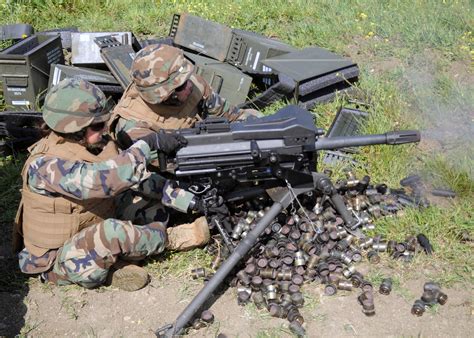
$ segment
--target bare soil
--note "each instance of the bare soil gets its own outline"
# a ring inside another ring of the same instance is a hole
[[[13,336],[19,333],[30,336],[50,337],[55,336],[85,336],[116,337],[120,336],[153,337],[156,329],[173,322],[202,286],[201,282],[189,279],[181,280],[170,278],[163,279],[155,278],[145,288],[135,292],[127,292],[107,287],[87,291],[77,286],[61,287],[45,284],[31,277],[18,289],[0,293],[0,336]],[[413,302],[421,296],[424,280],[418,279],[396,286],[390,295],[375,294],[376,316],[366,318],[356,300],[360,290],[349,292],[340,290],[336,296],[325,296],[322,287],[313,283],[304,286],[305,304],[301,311],[306,321],[305,326],[309,337],[370,336],[471,336],[474,329],[473,289],[464,287],[442,288],[449,296],[447,304],[428,309],[422,317],[415,317],[410,312]],[[211,310],[215,316],[215,323],[206,328],[189,331],[190,336],[203,337],[213,337],[220,333],[230,337],[238,336],[245,337],[291,336],[287,320],[271,318],[266,310],[257,310],[253,305],[239,306],[236,300],[236,289],[228,288],[212,305]]]

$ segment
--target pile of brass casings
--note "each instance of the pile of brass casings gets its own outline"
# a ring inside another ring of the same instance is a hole
[[[340,291],[351,291],[359,288],[361,292],[358,299],[364,313],[369,317],[375,314],[373,287],[357,269],[357,264],[365,258],[372,264],[380,263],[380,254],[385,252],[394,258],[409,261],[418,249],[416,236],[408,238],[403,243],[384,239],[380,236],[367,236],[366,232],[375,229],[373,221],[380,217],[393,216],[406,206],[404,191],[400,189],[393,193],[385,184],[371,185],[369,176],[365,176],[359,181],[352,172],[346,171],[347,179],[336,182],[336,188],[343,197],[348,208],[359,221],[357,229],[351,230],[346,228],[342,219],[324,196],[313,196],[306,201],[295,203],[279,215],[267,229],[249,255],[231,283],[238,291],[238,305],[244,305],[252,301],[258,309],[266,308],[272,317],[285,318],[290,322],[290,327],[295,334],[302,333],[304,320],[299,310],[304,304],[304,298],[300,289],[303,283],[324,284],[324,294],[331,296]],[[234,228],[230,236],[236,243],[243,239],[265,213],[265,203],[258,210],[241,208],[233,217]],[[381,294],[389,294],[391,290],[391,280],[386,279],[379,290]],[[259,203],[247,204],[243,207],[252,207]],[[210,245],[210,252],[217,251]],[[220,247],[225,247],[221,242]]]

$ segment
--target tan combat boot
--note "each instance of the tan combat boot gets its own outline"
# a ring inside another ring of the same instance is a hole
[[[127,262],[123,261],[117,261],[111,268],[107,277],[106,285],[110,285],[125,291],[135,291],[140,289],[147,285],[149,281],[149,276],[147,272],[143,268],[132,263]]]
[[[210,237],[209,227],[206,218],[203,216],[191,223],[179,225],[179,226],[167,228],[168,240],[167,249],[175,250],[180,251],[184,251],[192,249],[201,246],[205,244],[209,241]]]

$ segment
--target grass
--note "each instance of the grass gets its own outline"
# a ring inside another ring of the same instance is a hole
[[[21,180],[18,180],[23,164],[25,157],[23,156],[15,157],[9,156],[4,158],[0,158],[0,223],[3,224],[11,221],[14,217],[16,212],[16,208],[12,208],[13,204],[16,206],[20,196]]]
[[[155,258],[148,260],[148,264],[146,266],[147,271],[153,276],[157,278],[164,278],[168,277],[185,278],[191,281],[191,270],[200,267],[205,267],[208,273],[212,271],[208,268],[213,258],[203,250],[198,249],[187,252],[167,252]]]
[[[63,296],[61,302],[61,309],[64,309],[70,319],[77,320],[79,316],[77,312],[77,310],[75,306],[74,301],[71,296]]]
[[[400,179],[412,173],[419,173],[431,186],[451,188],[459,195],[455,200],[445,200],[443,207],[435,206],[421,210],[405,210],[401,217],[377,220],[377,232],[391,239],[403,240],[406,236],[422,232],[431,240],[435,251],[433,256],[417,255],[413,263],[405,264],[388,259],[382,261],[384,265],[396,272],[397,282],[401,285],[405,279],[423,276],[447,284],[461,283],[472,285],[474,260],[472,253],[472,242],[461,241],[466,232],[473,239],[474,220],[474,150],[473,128],[474,94],[472,77],[474,48],[472,1],[382,1],[373,0],[308,2],[301,0],[288,1],[247,0],[224,2],[198,0],[178,1],[133,1],[124,0],[108,1],[54,0],[4,1],[0,5],[1,11],[0,24],[20,22],[32,24],[37,31],[61,27],[76,26],[82,31],[132,31],[139,37],[166,36],[173,13],[188,12],[233,27],[250,30],[280,39],[297,47],[316,45],[353,58],[360,65],[361,73],[353,98],[368,103],[369,118],[364,133],[380,133],[395,129],[422,129],[424,140],[420,145],[366,147],[357,157],[359,164],[356,169],[358,175],[370,174],[373,182],[384,182],[398,188]],[[10,226],[18,204],[20,183],[19,175],[24,157],[0,160],[0,224]],[[165,253],[159,260],[149,261],[145,268],[155,277],[188,278],[191,268],[208,265],[211,258],[200,249],[185,253]],[[328,128],[338,108],[349,103],[342,97],[337,97],[335,101],[317,106],[313,110],[319,127]],[[281,329],[269,329],[255,333],[260,337],[281,336]],[[263,111],[268,114],[284,106],[288,102],[277,102]],[[374,268],[375,274],[369,277],[378,282],[384,274]],[[403,288],[394,284],[395,291],[403,294]],[[3,99],[0,92],[0,109],[3,105]],[[339,175],[339,168],[335,168],[335,178]]]
[[[11,233],[12,223],[15,216],[20,197],[21,180],[19,174],[23,165],[24,157],[15,158],[10,156],[6,158],[0,158],[0,247],[4,249],[0,254],[2,256],[0,260],[0,291],[19,291],[22,293],[28,290],[27,279],[19,270],[17,260],[9,256],[12,239]]]
[[[38,321],[40,322],[29,323],[29,322],[24,325],[19,334],[18,337],[22,337],[20,338],[26,337],[24,338],[31,336],[31,333],[42,324],[42,321]]]
[[[275,338],[284,336],[288,336],[292,335],[291,331],[286,326],[282,325],[279,327],[265,328],[258,331],[253,334],[254,337],[259,338]]]

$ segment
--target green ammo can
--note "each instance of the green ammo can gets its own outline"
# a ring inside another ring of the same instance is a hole
[[[228,102],[233,105],[238,105],[243,103],[247,100],[247,96],[252,82],[252,77],[245,74],[237,68],[229,64],[206,57],[187,52],[185,52],[185,56],[195,65],[195,72],[204,78],[219,95],[227,99]]]
[[[184,48],[191,50],[220,61],[224,61],[237,67],[245,72],[255,74],[268,74],[272,70],[262,64],[261,60],[291,52],[297,51],[297,49],[283,42],[266,37],[256,33],[237,29],[232,29],[224,25],[185,13],[183,14],[175,14],[171,26],[169,36],[172,37],[175,44]]]
[[[201,18],[187,13],[181,14],[174,14],[169,34],[173,39],[174,44],[220,61],[225,61],[232,38],[232,29],[224,25]]]
[[[50,70],[52,64],[64,64],[64,56],[62,50],[61,39],[59,35],[53,36],[35,34],[5,49],[0,52],[0,78],[3,85],[3,93],[7,109],[19,111],[24,110],[38,109],[37,104],[43,97],[48,86]]]

